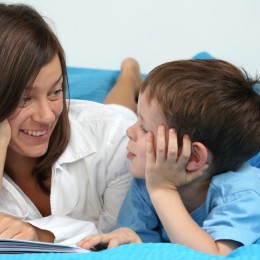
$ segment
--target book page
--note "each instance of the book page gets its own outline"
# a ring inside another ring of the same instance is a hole
[[[91,251],[85,249],[74,246],[64,245],[60,244],[50,243],[35,241],[20,240],[12,239],[1,239],[0,237],[0,254],[8,254],[29,253],[41,253],[45,252],[60,253],[86,253]]]

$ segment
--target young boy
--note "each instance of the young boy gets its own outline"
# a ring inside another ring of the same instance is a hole
[[[77,245],[88,249],[99,243],[108,244],[108,248],[127,243],[150,242],[169,242],[182,244],[203,252],[221,255],[226,255],[239,246],[256,243],[260,236],[260,169],[251,167],[246,161],[259,152],[260,148],[260,97],[254,89],[259,80],[254,80],[234,66],[223,60],[188,60],[168,62],[159,66],[149,73],[141,85],[138,103],[138,121],[126,131],[129,138],[128,151],[128,157],[131,162],[131,171],[134,177],[132,184],[125,198],[118,217],[116,228],[112,233],[88,237]]]

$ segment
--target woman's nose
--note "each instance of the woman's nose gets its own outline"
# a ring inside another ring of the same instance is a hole
[[[55,119],[55,114],[50,103],[52,101],[47,100],[43,101],[41,101],[36,103],[34,108],[35,110],[33,114],[33,119],[34,121],[46,124],[51,124]]]

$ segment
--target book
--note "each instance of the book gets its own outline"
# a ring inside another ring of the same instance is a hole
[[[76,246],[66,245],[54,243],[51,243],[35,241],[20,240],[12,239],[1,239],[0,237],[0,254],[11,254],[32,253],[86,253],[91,251]]]

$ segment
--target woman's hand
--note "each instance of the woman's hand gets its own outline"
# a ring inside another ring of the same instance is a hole
[[[11,139],[11,128],[9,123],[7,119],[3,120],[5,121],[0,122],[0,145],[1,149],[3,147],[8,147],[9,144]]]
[[[93,248],[95,249],[95,246],[101,245],[105,245],[108,248],[112,248],[118,246],[122,244],[136,243],[140,243],[142,242],[140,238],[134,231],[129,228],[125,227],[123,227],[106,234],[95,235],[93,236],[89,236],[77,243],[77,246],[84,248],[89,250]]]
[[[157,139],[156,150],[154,147],[154,138],[151,132],[147,134],[146,145],[146,169],[145,176],[147,188],[149,192],[157,190],[177,190],[181,186],[187,184],[193,180],[193,176],[189,174],[186,170],[186,166],[189,160],[191,153],[191,142],[190,138],[186,134],[183,138],[183,144],[181,150],[178,146],[177,137],[177,132],[173,129],[169,129],[168,140],[168,146],[167,143],[167,139],[165,126],[160,125],[158,129],[158,134]]]
[[[2,180],[4,171],[4,167],[6,158],[7,149],[11,139],[11,128],[9,123],[7,119],[3,120],[5,121],[0,122],[0,160],[0,190],[1,192],[2,184]]]
[[[0,213],[0,238],[16,239],[23,240],[29,240],[47,242],[53,242],[54,240],[54,235],[49,231],[40,229],[30,224],[16,218],[5,213]]]

